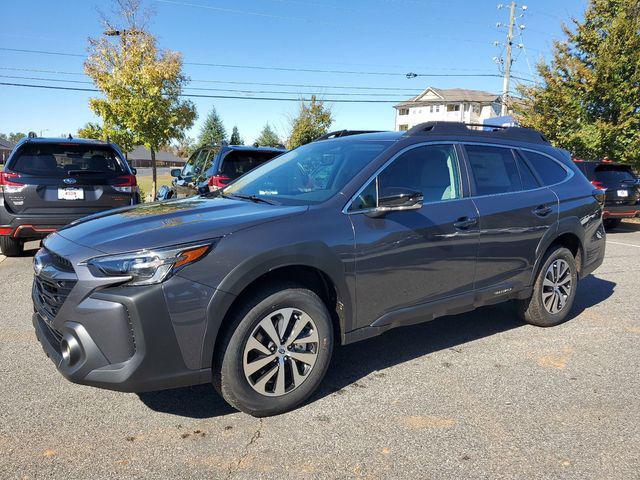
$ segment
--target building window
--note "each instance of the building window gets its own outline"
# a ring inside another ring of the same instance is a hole
[[[436,113],[439,113],[440,111],[440,105],[437,105],[435,108]]]
[[[398,126],[398,130],[401,131],[407,131],[408,129],[408,124],[401,124]]]
[[[447,108],[446,111],[449,112],[456,112],[460,111],[460,104],[447,104]]]
[[[407,108],[402,108],[400,109],[399,110],[399,115],[408,115],[409,113],[409,109]]]
[[[430,106],[430,113],[433,113],[434,111],[434,106],[432,106],[434,105]]]

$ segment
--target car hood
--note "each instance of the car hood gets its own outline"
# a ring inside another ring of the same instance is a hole
[[[305,206],[278,206],[242,200],[218,197],[211,198],[201,197],[193,197],[185,199],[144,204],[105,212],[87,217],[59,231],[59,235],[75,243],[106,253],[119,253],[200,241],[230,234],[236,231],[277,219],[303,213],[309,208]]]

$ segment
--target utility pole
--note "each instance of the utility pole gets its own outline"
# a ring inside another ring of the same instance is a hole
[[[512,58],[513,33],[516,17],[516,1],[511,1],[510,6],[510,18],[508,27],[507,40],[505,47],[506,51],[505,58],[503,88],[501,111],[501,115],[503,116],[507,115],[507,105],[510,87],[510,74]]]

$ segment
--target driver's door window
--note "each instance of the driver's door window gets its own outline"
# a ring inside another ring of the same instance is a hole
[[[375,178],[369,184],[354,200],[349,211],[355,211],[375,208],[377,204],[377,199],[391,194],[399,189],[410,190],[422,193],[424,204],[446,200],[461,198],[460,185],[460,178],[456,151],[453,145],[429,145],[414,148],[402,154]]]
[[[378,176],[378,190],[380,198],[398,189],[406,189],[422,193],[425,204],[440,201],[460,198],[460,186],[457,157],[453,145],[430,145],[413,148],[400,156]]]

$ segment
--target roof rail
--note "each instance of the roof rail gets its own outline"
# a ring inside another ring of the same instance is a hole
[[[314,141],[318,141],[347,136],[363,134],[372,133],[379,133],[379,130],[341,130],[337,131],[330,132],[315,139]]]
[[[436,121],[422,123],[413,127],[406,132],[404,136],[413,136],[426,134],[457,135],[467,135],[496,138],[535,143],[541,143],[548,144],[549,142],[544,135],[533,129],[518,127],[510,127],[489,125],[474,123]]]

